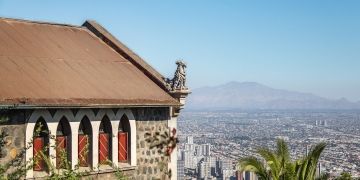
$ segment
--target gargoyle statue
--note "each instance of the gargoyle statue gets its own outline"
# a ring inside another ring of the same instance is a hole
[[[183,61],[179,60],[177,62],[176,60],[177,67],[176,71],[175,71],[173,79],[166,78],[165,81],[166,81],[166,85],[169,91],[182,90],[187,90],[188,88],[187,89],[185,82],[186,84],[186,75],[185,68],[187,67],[185,63]]]

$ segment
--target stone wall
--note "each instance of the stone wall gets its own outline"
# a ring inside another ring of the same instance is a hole
[[[4,140],[5,146],[1,149],[0,154],[0,163],[4,163],[9,161],[15,158],[15,156],[24,150],[25,144],[25,126],[24,121],[25,123],[25,118],[30,112],[23,110],[5,109],[1,109],[0,112],[0,133],[4,132],[7,136]]]
[[[158,152],[156,148],[150,149],[150,144],[146,142],[147,136],[144,134],[149,133],[153,136],[155,136],[155,132],[161,132],[168,131],[168,126],[167,121],[169,118],[169,108],[140,108],[138,109],[132,109],[134,115],[136,120],[137,134],[137,172],[136,179],[142,180],[159,179],[166,179],[166,175],[165,173],[167,170],[168,157],[166,157]]]
[[[0,163],[4,163],[9,161],[10,160],[15,158],[17,154],[24,150],[25,144],[24,145],[25,139],[24,141],[25,135],[25,125],[23,124],[21,125],[0,125],[0,132],[5,132],[8,136],[4,139],[5,143],[4,147],[1,149],[0,156]]]
[[[150,136],[155,136],[155,132],[162,133],[169,130],[168,125],[168,120],[170,119],[169,108],[167,107],[156,107],[152,108],[132,108],[130,109],[134,117],[136,124],[136,165],[133,169],[129,169],[123,172],[131,179],[166,179],[167,175],[166,174],[168,167],[168,162],[169,158],[158,152],[158,148],[150,149],[150,144],[145,140],[149,137],[145,133],[150,133]],[[6,143],[0,154],[0,164],[10,160],[25,147],[26,126],[25,124],[29,119],[33,111],[31,110],[13,110],[9,111],[0,111],[0,119],[5,120],[0,122],[0,132],[5,131],[9,136],[5,139]],[[110,172],[102,172],[104,173],[89,176],[91,179],[114,178],[114,174]],[[49,110],[51,119],[55,116],[57,109]],[[95,115],[97,114],[96,109],[92,109]],[[76,114],[77,111],[73,110],[71,112]],[[116,112],[117,108],[113,110]]]

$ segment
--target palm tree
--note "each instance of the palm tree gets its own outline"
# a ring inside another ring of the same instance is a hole
[[[320,156],[326,145],[325,143],[320,143],[315,146],[307,156],[300,160],[295,161],[291,161],[289,150],[287,145],[285,141],[281,139],[278,139],[276,149],[273,151],[267,148],[261,148],[257,149],[257,153],[266,161],[264,163],[255,157],[246,157],[239,160],[238,166],[241,171],[251,171],[257,174],[258,178],[261,180],[289,180],[293,179],[306,180],[313,180],[315,176],[316,168],[317,163]]]
[[[277,146],[275,152],[267,148],[261,148],[257,149],[257,153],[266,161],[266,165],[254,157],[247,157],[240,160],[239,165],[242,170],[255,172],[258,175],[259,179],[270,180],[270,179],[277,180],[289,179],[289,176],[292,176],[291,173],[294,168],[290,160],[290,156],[288,147],[285,141],[281,139],[277,139]]]

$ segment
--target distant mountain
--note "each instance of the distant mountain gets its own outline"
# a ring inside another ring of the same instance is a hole
[[[344,98],[337,100],[332,100],[324,98],[308,93],[303,93],[291,91],[276,89],[254,82],[228,82],[230,83],[212,87],[205,87],[191,90],[192,92],[188,98],[186,105],[186,109],[260,109],[360,109],[360,103],[350,102]]]

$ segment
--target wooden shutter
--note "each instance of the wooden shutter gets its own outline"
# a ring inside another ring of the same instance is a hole
[[[107,160],[109,160],[109,134],[105,133],[99,133],[99,160],[100,164],[106,164]]]
[[[65,164],[63,163],[69,159],[67,159],[68,154],[67,149],[67,137],[65,136],[57,136],[56,139],[56,146],[57,144],[56,151],[56,166],[58,169],[62,168],[66,168],[64,166]],[[62,157],[65,153],[66,156],[64,158],[66,159],[62,159]]]
[[[33,149],[34,165],[33,170],[36,171],[43,171],[45,168],[45,162],[41,154],[39,153],[42,152],[44,149],[44,138],[42,137],[34,137],[33,144]]]
[[[88,167],[89,163],[88,162],[89,158],[88,157],[90,147],[89,140],[89,136],[87,135],[79,135],[78,138],[78,153],[79,165],[82,167]]]
[[[121,162],[127,162],[128,158],[128,133],[126,132],[119,132],[118,135],[118,161]]]

